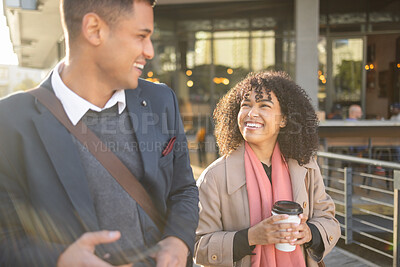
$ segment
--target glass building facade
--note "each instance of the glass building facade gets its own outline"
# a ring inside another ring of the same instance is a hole
[[[155,58],[146,65],[143,78],[166,83],[176,91],[186,128],[189,134],[204,124],[213,132],[210,117],[217,100],[250,72],[262,70],[285,70],[295,79],[296,48],[295,15],[296,0],[257,1],[168,5],[158,5],[155,10],[155,31],[154,36]],[[386,119],[390,117],[390,104],[399,102],[400,38],[400,1],[379,0],[357,0],[353,1],[335,0],[320,0],[318,55],[319,59],[318,75],[318,108],[327,114],[338,104],[342,107],[343,117],[346,117],[348,107],[352,104],[358,104],[362,106],[366,118],[381,118]]]
[[[376,0],[335,1],[331,0],[321,0],[320,5],[320,35],[318,47],[319,55],[319,90],[318,94],[319,104],[319,109],[329,112],[333,106],[338,105],[343,106],[343,117],[347,116],[347,108],[352,104],[358,104],[362,106],[366,119],[390,119],[390,104],[400,102],[399,94],[400,88],[399,80],[400,68],[400,1]]]
[[[147,64],[143,77],[153,81],[160,81],[168,84],[176,91],[186,130],[195,133],[199,127],[207,127],[208,133],[212,133],[211,116],[214,107],[219,98],[250,72],[269,69],[284,70],[294,76],[295,47],[293,13],[294,5],[293,0],[281,0],[267,4],[263,1],[211,4],[213,3],[202,4],[157,6],[155,10],[155,31],[153,39],[156,57]]]

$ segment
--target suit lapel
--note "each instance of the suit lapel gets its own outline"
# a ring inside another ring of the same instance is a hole
[[[127,107],[136,136],[143,162],[145,175],[147,177],[156,177],[157,173],[158,158],[161,156],[161,151],[157,150],[158,145],[156,144],[155,131],[155,124],[159,118],[155,118],[155,114],[152,112],[150,99],[147,99],[141,96],[141,88],[139,87],[135,89],[125,90]],[[140,176],[136,178],[140,180]],[[160,155],[157,155],[159,151]]]
[[[37,104],[40,114],[33,117],[33,122],[59,178],[65,190],[77,212],[84,226],[89,230],[94,231],[99,229],[97,218],[92,200],[90,194],[87,179],[77,150],[71,136],[64,126],[41,104]],[[48,83],[43,84],[48,86]]]

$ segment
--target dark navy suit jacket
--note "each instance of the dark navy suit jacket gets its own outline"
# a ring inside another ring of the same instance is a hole
[[[60,253],[85,232],[100,230],[80,157],[69,133],[53,115],[29,93],[17,93],[0,101],[0,259],[0,266],[54,266]],[[175,94],[165,85],[139,80],[138,88],[126,91],[127,108],[136,134],[144,166],[144,176],[140,181],[151,196],[157,208],[167,221],[162,237],[175,236],[183,240],[193,253],[195,233],[198,221],[198,190],[195,184],[189,162],[187,144]],[[150,234],[155,226],[151,223],[142,226],[146,241],[152,244],[154,236]],[[174,148],[168,155],[163,156],[162,152],[172,137],[176,137]],[[50,77],[41,84],[52,91]]]

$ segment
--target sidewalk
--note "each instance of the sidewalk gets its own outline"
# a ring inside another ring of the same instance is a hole
[[[327,267],[363,267],[367,266],[372,267],[379,267],[379,266],[372,263],[363,259],[344,250],[340,248],[336,247],[325,257],[324,262]],[[202,265],[193,264],[194,267],[199,267]]]
[[[325,265],[328,267],[334,267],[338,266],[343,267],[361,267],[366,266],[375,267],[379,267],[379,266],[364,259],[360,257],[338,247],[335,247],[326,257],[324,260]]]

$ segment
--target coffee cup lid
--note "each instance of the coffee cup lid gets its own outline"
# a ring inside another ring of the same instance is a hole
[[[302,207],[298,203],[291,201],[277,201],[274,205],[272,209],[272,211],[278,214],[298,215],[302,213],[303,213],[303,211]]]

